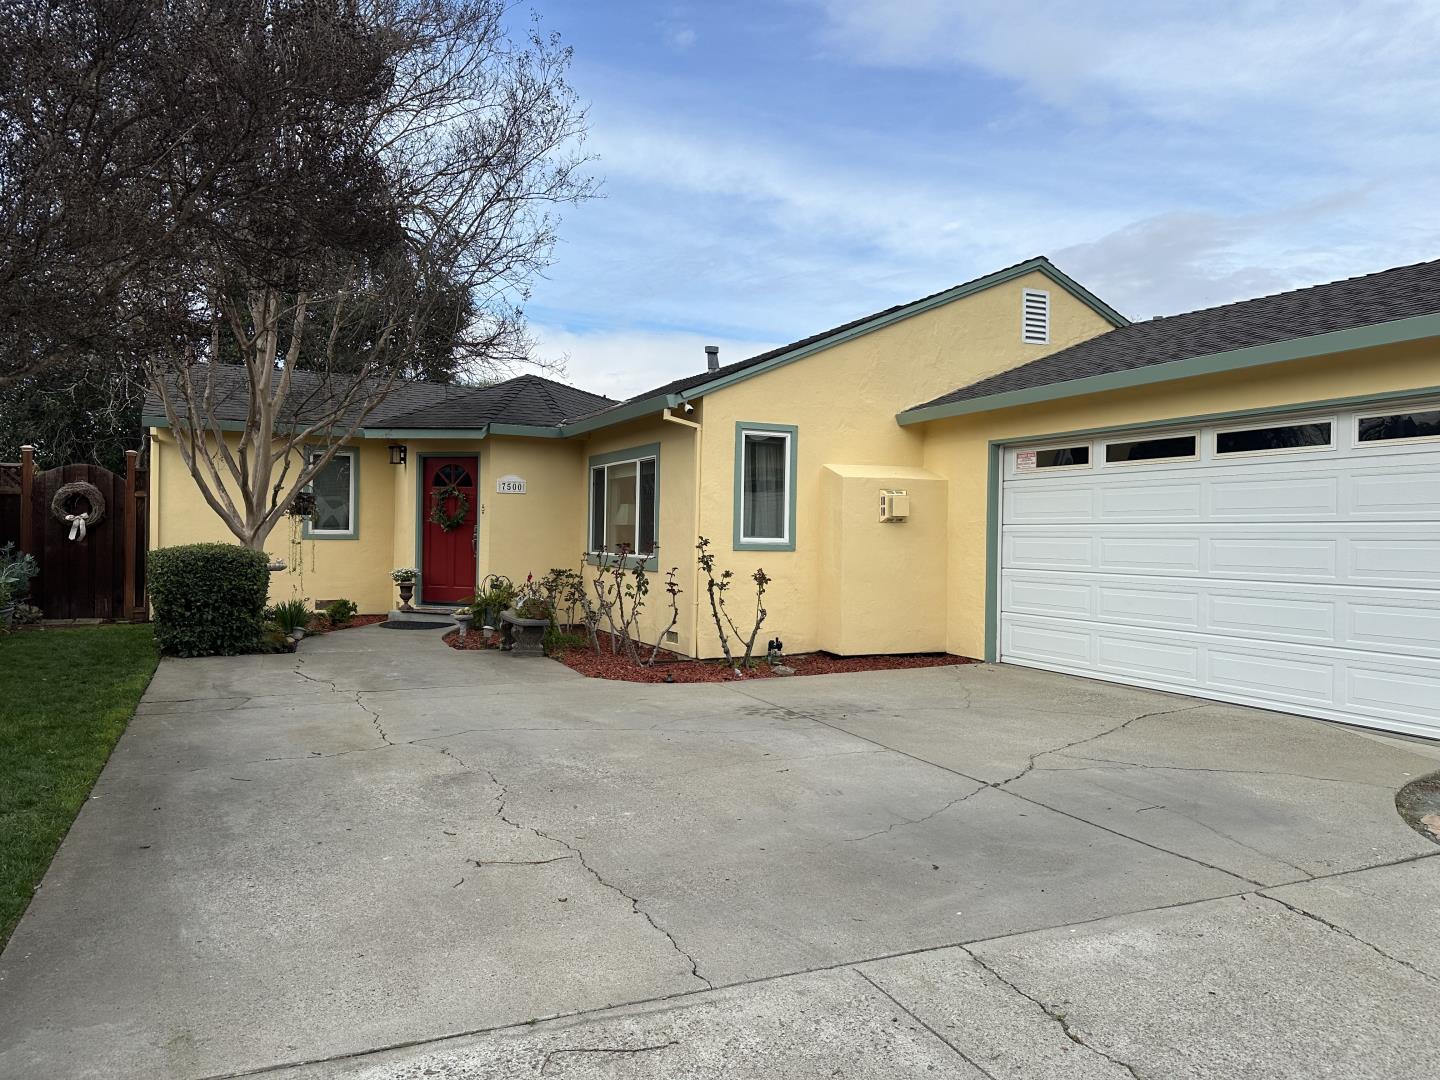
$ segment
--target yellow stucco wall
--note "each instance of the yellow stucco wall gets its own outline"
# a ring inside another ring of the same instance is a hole
[[[702,408],[706,432],[701,479],[701,531],[716,541],[720,563],[743,578],[761,566],[774,580],[768,598],[769,622],[793,653],[825,647],[826,592],[833,586],[822,570],[822,540],[826,526],[820,480],[825,465],[924,467],[924,431],[897,426],[895,414],[967,383],[1029,361],[1112,328],[1107,321],[1038,272],[914,316],[706,396]],[[797,523],[795,551],[733,550],[735,430],[738,422],[788,424],[798,427]],[[1032,346],[1021,341],[1021,296],[1024,288],[1048,289],[1051,296],[1051,342]],[[916,649],[899,627],[908,617],[898,612],[875,623],[870,638],[858,633],[845,637],[858,652],[910,651]],[[896,585],[907,572],[891,558],[899,549],[886,547],[900,532],[880,533],[873,554]],[[916,514],[929,519],[944,506],[931,506],[923,494],[912,503]],[[705,656],[719,653],[713,630],[702,632],[701,646]],[[934,581],[936,601],[944,594],[944,581]]]
[[[385,445],[372,441],[358,441],[358,536],[354,539],[305,539],[290,518],[281,519],[266,543],[267,554],[286,561],[288,569],[271,575],[270,601],[300,597],[322,602],[340,598],[352,599],[364,613],[389,611],[393,591],[388,576],[394,543],[395,491],[393,472]],[[238,542],[200,494],[167,429],[151,429],[150,549],[200,542]]]
[[[948,478],[950,484],[948,546],[947,651],[978,657],[985,654],[989,446],[992,441],[1017,441],[1051,434],[1192,418],[1240,410],[1277,408],[1405,390],[1430,390],[1440,384],[1440,348],[1432,341],[1299,360],[1238,371],[935,421],[910,429],[923,432],[925,467]]]
[[[906,467],[826,465],[820,483],[819,571],[824,587],[820,590],[817,628],[819,648],[839,654],[945,651],[947,633],[943,601],[946,576],[947,480],[926,470]],[[906,521],[881,522],[879,510],[882,490],[905,490],[910,499],[910,513]],[[794,648],[777,623],[776,629],[790,650]]]

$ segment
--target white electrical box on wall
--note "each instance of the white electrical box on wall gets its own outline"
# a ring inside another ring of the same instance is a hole
[[[910,499],[907,491],[902,489],[882,489],[880,495],[880,519],[881,523],[890,522],[902,522],[908,519],[910,511]]]

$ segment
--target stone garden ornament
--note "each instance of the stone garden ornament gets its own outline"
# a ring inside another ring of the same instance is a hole
[[[56,518],[70,526],[68,540],[83,542],[87,534],[87,529],[99,523],[104,517],[106,506],[103,495],[95,485],[83,481],[67,483],[56,490],[51,502],[51,511]]]

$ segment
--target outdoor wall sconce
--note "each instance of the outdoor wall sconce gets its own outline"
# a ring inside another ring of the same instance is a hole
[[[408,451],[406,444],[390,444],[388,447],[390,464],[403,466],[407,463]]]

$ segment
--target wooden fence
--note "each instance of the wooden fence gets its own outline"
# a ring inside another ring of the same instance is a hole
[[[42,608],[48,619],[92,618],[143,622],[148,610],[144,584],[144,566],[148,532],[148,472],[138,468],[138,454],[127,451],[127,473],[121,477],[98,465],[75,464],[42,471],[35,469],[32,448],[22,446],[22,461],[17,464],[0,464],[0,544],[13,539],[21,550],[36,556],[41,574],[32,582],[30,602]],[[93,484],[105,502],[105,517],[87,530],[84,540],[70,540],[70,525],[53,511],[52,502],[59,487],[69,483]]]

